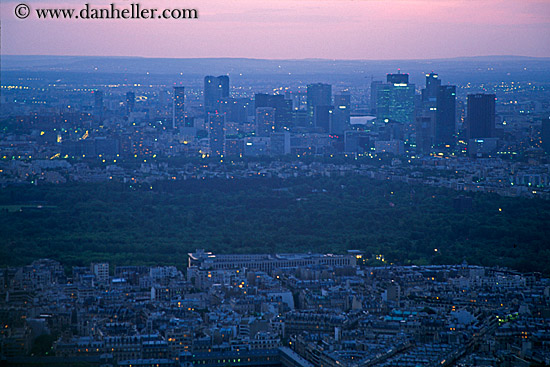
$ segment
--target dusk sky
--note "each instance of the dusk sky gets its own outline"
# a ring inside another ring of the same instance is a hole
[[[239,57],[289,59],[294,58],[369,59],[413,59],[492,55],[514,55],[550,57],[550,0],[226,0],[142,1],[140,6],[154,8],[197,8],[200,19],[190,20],[37,20],[35,14],[24,20],[17,19],[13,13],[18,2],[3,1],[1,7],[2,14],[1,41],[2,54],[29,55],[137,56],[152,57]],[[86,2],[98,7],[114,2],[119,8],[128,7],[134,1],[72,0],[25,0],[32,9],[53,7],[82,8]]]

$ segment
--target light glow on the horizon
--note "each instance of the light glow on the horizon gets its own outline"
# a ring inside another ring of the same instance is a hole
[[[193,20],[39,20],[32,16],[24,20],[17,19],[14,14],[15,2],[2,2],[2,54],[175,57],[314,58],[361,59],[414,59],[465,56],[500,55],[550,56],[550,1],[544,0],[356,0],[208,0],[181,2],[162,0],[139,3],[145,8],[196,8],[199,12],[199,19]],[[31,8],[82,8],[86,2],[73,0],[53,1],[38,1],[27,2]],[[106,6],[112,2],[121,7],[129,7],[130,1],[101,1],[89,1],[92,6]]]

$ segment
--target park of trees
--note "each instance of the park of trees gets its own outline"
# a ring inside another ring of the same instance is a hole
[[[56,259],[68,267],[87,265],[93,261],[108,261],[114,265],[148,264],[185,266],[187,253],[202,248],[219,253],[255,253],[300,252],[341,253],[349,249],[363,250],[368,258],[372,254],[383,254],[388,264],[454,264],[466,261],[472,264],[505,266],[522,271],[538,271],[550,275],[550,201],[503,197],[491,194],[466,193],[473,198],[471,210],[459,211],[454,209],[453,200],[459,193],[447,189],[373,180],[359,176],[335,178],[314,177],[282,180],[267,178],[225,180],[218,179],[160,182],[142,187],[119,183],[72,183],[64,185],[8,187],[0,190],[0,266],[24,265],[40,258]]]

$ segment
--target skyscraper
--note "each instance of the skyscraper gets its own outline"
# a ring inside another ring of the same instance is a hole
[[[275,132],[275,109],[271,107],[258,107],[256,110],[256,136],[265,137],[269,137],[271,133]]]
[[[128,115],[132,112],[133,112],[135,105],[135,93],[131,91],[130,91],[126,93],[126,112]]]
[[[496,98],[495,94],[472,94],[467,96],[467,123],[468,139],[490,138],[493,136],[495,125],[495,102]]]
[[[216,77],[212,76],[206,76],[204,79],[204,100],[205,116],[208,116],[208,113],[215,113],[219,108],[219,102],[224,98],[229,97],[229,76],[220,76]]]
[[[547,154],[550,154],[550,116],[547,116],[543,118],[542,119],[541,135],[542,141],[542,146],[544,150]]]
[[[209,136],[211,156],[220,156],[224,155],[225,131],[226,114],[210,113],[208,114],[209,132]]]
[[[434,144],[449,145],[454,145],[454,137],[456,121],[456,86],[440,86],[438,88],[436,106],[437,109],[436,114],[435,137]]]
[[[175,130],[175,128],[183,128],[185,125],[185,87],[174,87],[173,104],[173,121],[172,126]]]
[[[438,95],[441,84],[441,80],[439,78],[438,74],[432,73],[426,75],[426,87],[422,91],[422,99],[423,103],[427,103],[431,102],[435,103]]]
[[[104,104],[104,95],[103,91],[99,90],[96,90],[92,92],[94,95],[94,114],[98,117],[96,118],[101,119],[103,118]]]
[[[454,145],[454,137],[456,121],[456,86],[441,86],[441,81],[438,75],[432,72],[426,75],[426,86],[422,91],[422,109],[417,116],[417,121],[416,142],[420,152],[427,152],[435,145]]]
[[[409,83],[409,74],[387,74],[387,82],[378,87],[377,94],[377,118],[381,120],[391,120],[402,123],[407,125],[414,124],[414,105],[415,85]]]
[[[342,93],[334,96],[334,110],[332,119],[332,123],[329,131],[331,134],[342,135],[347,128],[348,128],[350,124],[350,119],[351,99],[349,93]]]
[[[332,96],[332,86],[328,84],[318,83],[307,85],[307,102],[308,120],[310,127],[315,126],[315,121],[314,117],[315,111],[315,107],[320,106],[331,106]]]
[[[284,95],[273,95],[265,94],[259,93],[261,94],[255,94],[254,105],[256,110],[259,108],[268,107],[274,109],[275,125],[275,130],[277,131],[288,130],[292,123],[292,100],[288,99],[285,99]]]
[[[422,153],[429,153],[431,149],[434,144],[435,128],[435,115],[428,110],[423,110],[420,114],[416,116],[416,148],[417,152]]]
[[[372,81],[370,87],[370,103],[371,111],[372,113],[376,113],[377,104],[378,88],[383,84],[382,81]]]
[[[396,74],[387,74],[387,83],[394,84],[408,84],[409,82],[409,74],[401,74],[400,72]]]
[[[325,133],[329,133],[333,122],[333,116],[334,106],[326,105],[318,105],[314,107],[314,127],[319,131]]]

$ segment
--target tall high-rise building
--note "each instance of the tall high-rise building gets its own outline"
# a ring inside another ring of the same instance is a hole
[[[131,91],[130,91],[126,93],[126,113],[129,114],[132,112],[133,112],[135,105],[135,93]]]
[[[307,85],[307,107],[309,123],[310,127],[315,126],[315,120],[314,116],[315,112],[315,108],[318,106],[332,106],[332,86],[328,84],[320,83],[316,83]]]
[[[372,81],[370,87],[370,108],[372,113],[376,113],[378,91],[378,88],[382,85],[383,85],[382,81]]]
[[[255,94],[254,105],[256,110],[259,108],[269,107],[274,109],[275,123],[275,130],[277,131],[288,130],[292,124],[292,100],[289,99],[285,99],[284,95],[275,95],[263,94]]]
[[[229,76],[225,75],[221,75],[223,76],[218,76],[219,87],[221,90],[222,98],[225,98],[230,96],[230,89],[229,80]]]
[[[408,84],[409,82],[409,74],[401,74],[400,72],[396,74],[387,74],[387,83],[394,84]]]
[[[269,137],[271,133],[275,132],[275,109],[271,107],[258,107],[256,110],[256,136],[265,137]]]
[[[456,86],[441,86],[441,81],[438,75],[432,72],[426,75],[426,86],[422,91],[422,109],[417,117],[417,129],[416,134],[418,151],[428,152],[431,147],[435,145],[454,145],[454,137],[456,121]]]
[[[172,126],[175,130],[175,128],[183,128],[185,125],[185,87],[174,87],[173,104],[173,117]]]
[[[422,91],[422,99],[423,103],[427,103],[431,102],[435,104],[437,97],[438,97],[439,89],[441,85],[441,81],[438,74],[432,73],[426,75],[426,87]]]
[[[243,122],[242,115],[239,110],[238,105],[238,100],[234,98],[229,97],[219,100],[217,112],[220,113],[225,113],[227,122]]]
[[[455,140],[454,137],[456,126],[456,86],[439,86],[437,94],[436,109],[435,136],[434,144],[449,145],[454,145]]]
[[[547,154],[550,154],[550,116],[547,116],[542,119],[541,135],[542,141],[542,146],[544,150]]]
[[[417,152],[425,153],[429,153],[431,149],[434,144],[435,131],[435,114],[428,110],[423,110],[420,114],[416,116],[416,148]]]
[[[348,128],[350,124],[350,120],[351,100],[349,93],[343,93],[334,95],[334,109],[332,119],[332,123],[329,131],[331,134],[342,135]]]
[[[102,119],[103,115],[104,107],[104,92],[100,90],[96,90],[92,92],[94,95],[94,114],[100,119]]]
[[[325,133],[329,133],[331,127],[333,123],[333,116],[334,106],[324,105],[318,105],[314,107],[314,127],[319,131]]]
[[[408,127],[413,126],[415,122],[414,118],[415,106],[414,100],[415,94],[415,85],[409,83],[409,74],[387,74],[387,82],[378,87],[377,100],[377,118],[384,121],[389,120],[401,123]]]
[[[211,156],[220,156],[224,155],[225,131],[226,115],[218,113],[209,113],[208,116],[209,132],[209,136]]]
[[[204,79],[204,100],[205,116],[208,116],[208,113],[215,113],[219,108],[219,104],[222,99],[229,97],[229,76],[220,76],[216,77],[212,76],[206,76]]]
[[[468,139],[490,138],[493,137],[495,126],[495,102],[496,98],[495,94],[471,94],[467,96],[467,123]]]

